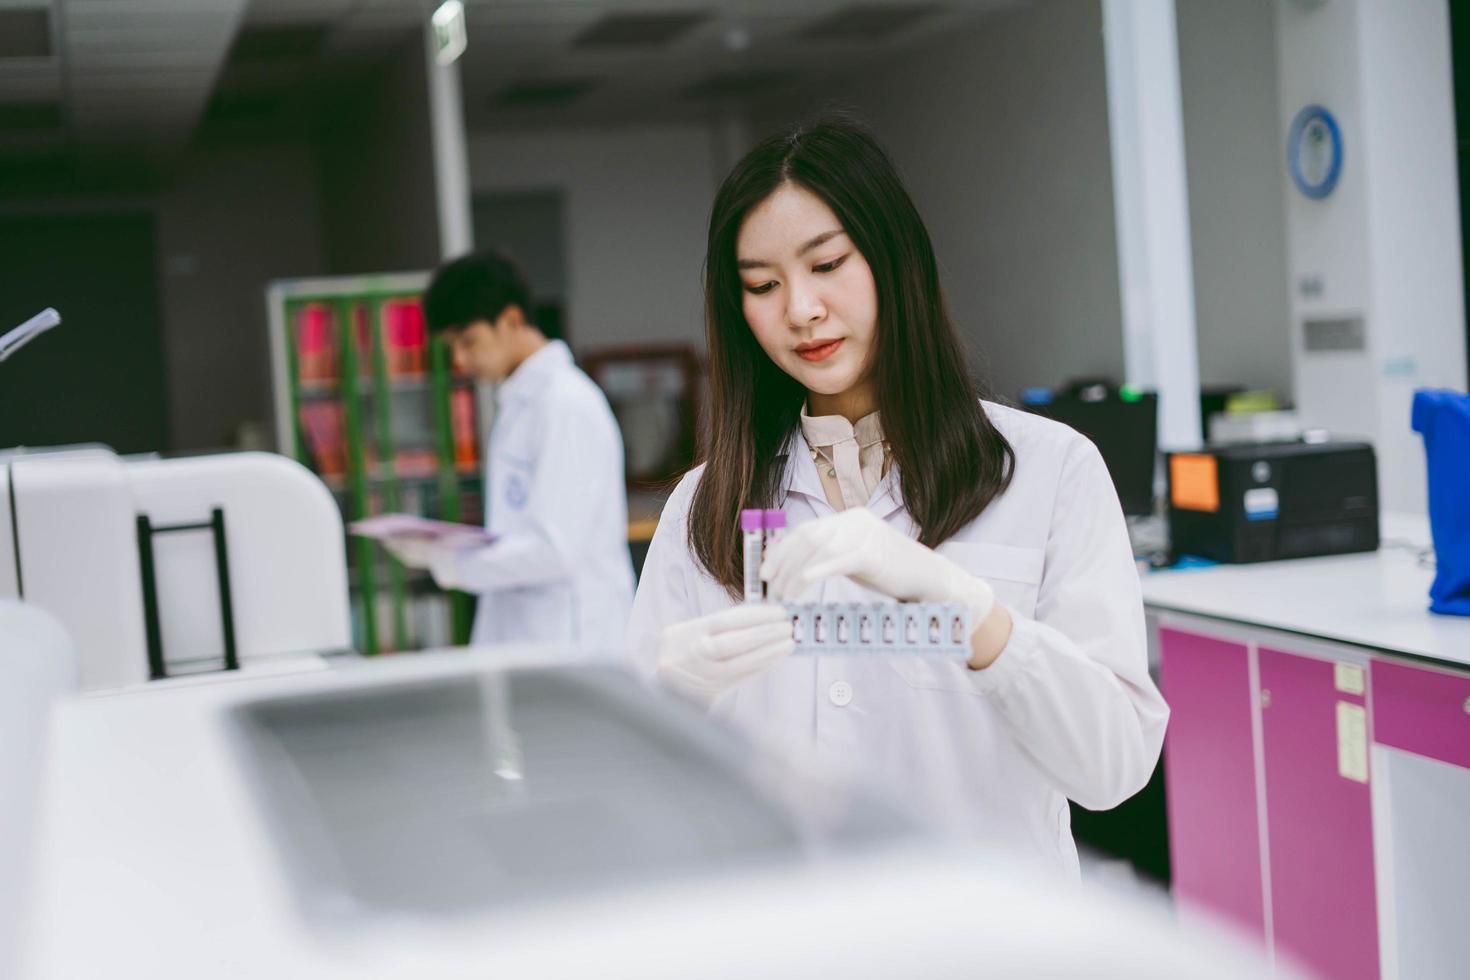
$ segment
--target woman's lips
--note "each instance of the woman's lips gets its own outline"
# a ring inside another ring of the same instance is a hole
[[[802,345],[796,349],[797,355],[808,362],[819,362],[826,359],[835,353],[844,341],[840,339],[835,340],[810,346]]]

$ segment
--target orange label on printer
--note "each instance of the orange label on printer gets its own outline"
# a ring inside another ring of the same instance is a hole
[[[1171,502],[1177,509],[1217,513],[1220,505],[1216,456],[1204,454],[1176,454],[1170,457],[1170,478]]]

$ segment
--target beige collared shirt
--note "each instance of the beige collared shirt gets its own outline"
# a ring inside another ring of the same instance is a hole
[[[886,461],[885,442],[878,412],[860,418],[855,424],[838,415],[813,417],[808,415],[804,405],[800,418],[802,433],[815,454],[817,471],[829,504],[837,511],[867,505],[884,473]]]

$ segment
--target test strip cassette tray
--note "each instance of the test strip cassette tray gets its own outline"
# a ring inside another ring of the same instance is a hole
[[[964,606],[927,603],[874,602],[870,603],[808,603],[788,605],[797,652],[813,654],[941,654],[967,656],[971,631],[969,610]]]

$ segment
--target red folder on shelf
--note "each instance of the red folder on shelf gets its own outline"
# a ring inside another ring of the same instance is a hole
[[[335,326],[330,308],[320,304],[310,304],[300,310],[297,323],[298,376],[302,382],[322,382],[335,380],[337,372],[337,359],[335,345]]]
[[[451,425],[454,460],[456,468],[462,472],[475,470],[478,464],[478,451],[476,435],[476,410],[473,390],[460,388],[451,392]]]
[[[384,311],[385,348],[387,369],[390,376],[397,378],[412,378],[421,377],[425,374],[427,365],[427,331],[421,304],[411,301],[394,301],[385,304]]]

